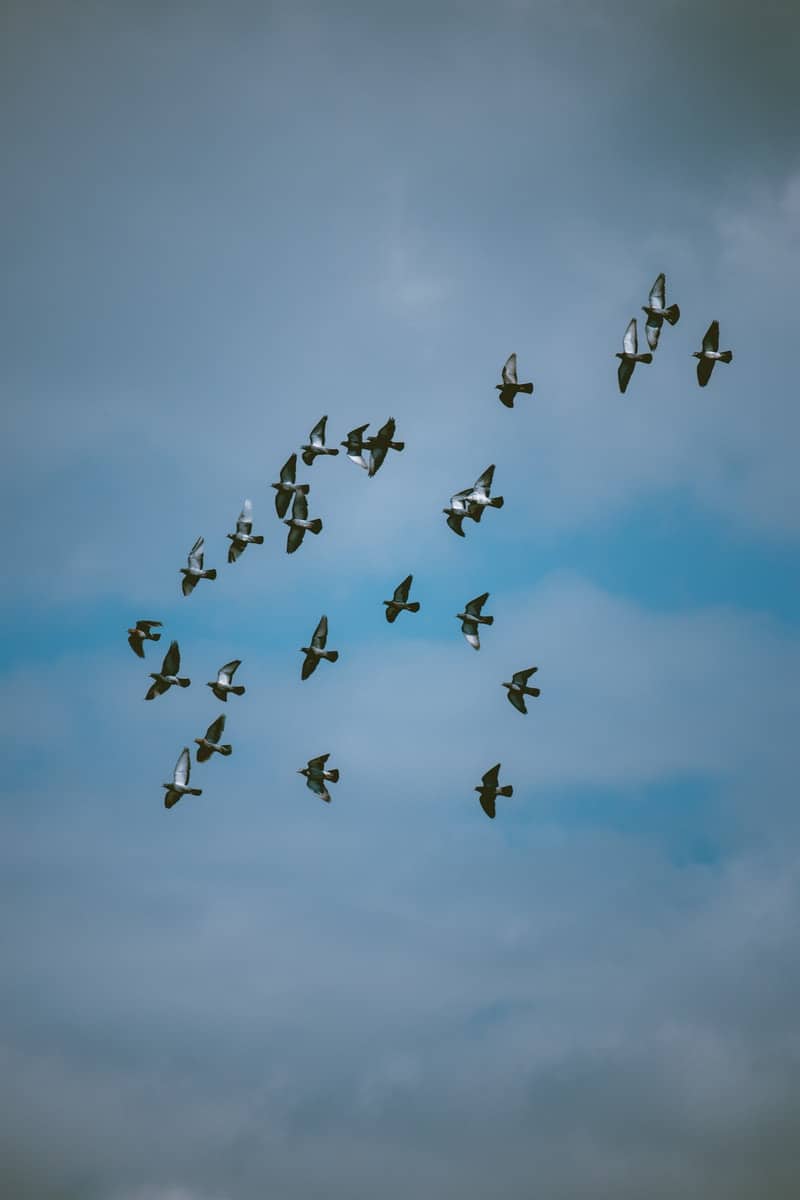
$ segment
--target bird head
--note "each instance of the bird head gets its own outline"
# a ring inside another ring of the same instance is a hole
[[[692,352],[692,356],[699,359],[703,357],[703,356],[702,352]]]

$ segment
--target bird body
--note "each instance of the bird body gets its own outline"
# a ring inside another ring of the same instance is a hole
[[[301,446],[303,462],[308,466],[312,466],[316,458],[321,455],[337,456],[339,452],[338,448],[328,448],[325,444],[327,415],[324,415],[312,430],[309,436],[309,443]]]
[[[223,756],[229,756],[232,752],[232,746],[228,744],[220,744],[220,738],[224,729],[226,719],[225,714],[220,714],[208,728],[204,737],[193,739],[198,746],[197,755],[197,762],[206,762],[215,752]]]
[[[314,672],[320,660],[325,659],[333,663],[337,662],[339,655],[338,651],[326,649],[328,630],[327,616],[323,614],[312,637],[311,645],[302,647],[301,651],[305,656],[301,672],[301,679],[305,680]]]
[[[408,596],[413,579],[413,575],[409,575],[396,587],[391,601],[386,600],[382,601],[386,608],[386,618],[389,623],[393,623],[401,611],[418,612],[420,608],[420,602],[408,602]]]
[[[291,519],[284,519],[284,523],[290,528],[287,539],[287,553],[294,553],[302,543],[307,530],[316,535],[322,530],[323,526],[322,520],[318,518],[308,520],[308,505],[305,493],[299,492],[294,495]]]
[[[161,784],[166,791],[164,806],[168,809],[175,805],[184,795],[198,796],[202,794],[202,789],[189,787],[190,771],[191,766],[190,759],[189,747],[184,747],[179,756],[173,774],[172,782]]]
[[[480,803],[483,810],[489,818],[494,819],[496,812],[495,800],[497,796],[511,797],[513,793],[513,785],[499,786],[499,773],[501,764],[497,763],[482,776],[482,785],[474,789],[479,795]]]
[[[187,568],[181,568],[180,572],[184,577],[182,581],[183,596],[188,596],[193,590],[199,580],[204,579],[212,580],[216,579],[217,573],[215,569],[204,570],[204,541],[203,537],[199,537],[189,553]]]
[[[630,321],[623,339],[623,352],[615,355],[620,361],[618,369],[618,381],[621,394],[625,392],[635,367],[636,363],[651,363],[653,355],[648,352],[640,354],[638,348],[637,322],[635,317]]]
[[[528,680],[539,668],[535,667],[513,673],[511,682],[503,682],[502,686],[507,689],[507,696],[510,703],[520,712],[524,714],[528,712],[525,703],[525,696],[537,697],[541,694],[539,688],[526,686]]]
[[[178,686],[184,688],[190,686],[190,679],[178,677],[178,673],[180,669],[180,653],[177,641],[172,641],[164,657],[161,672],[157,673],[151,673],[150,676],[154,681],[147,693],[145,699],[152,700],[155,696],[164,694],[171,686]]]
[[[500,394],[498,398],[507,408],[513,408],[516,395],[521,393],[526,394],[532,394],[534,385],[530,382],[519,384],[517,377],[517,360],[516,353],[512,353],[503,366],[501,376],[503,384],[495,385]]]
[[[260,535],[252,535],[253,522],[252,517],[252,505],[250,500],[246,499],[238,519],[235,533],[225,535],[232,541],[228,553],[228,564],[235,562],[249,544],[261,545],[264,541],[264,537]]]
[[[654,283],[649,294],[648,305],[641,307],[648,317],[645,327],[646,338],[651,350],[656,350],[660,334],[664,319],[671,325],[675,325],[678,321],[680,316],[680,310],[677,304],[666,306],[665,297],[665,275],[660,273]]]
[[[290,503],[296,493],[309,494],[309,484],[295,484],[297,454],[292,454],[281,469],[278,483],[272,483],[271,487],[276,490],[275,503],[276,511],[279,518],[284,519]]]
[[[155,642],[160,641],[161,633],[151,633],[153,627],[160,627],[163,622],[151,620],[138,620],[135,625],[127,630],[128,636],[128,642],[131,648],[140,658],[144,658],[144,641],[151,640]]]
[[[698,358],[697,371],[697,378],[701,387],[706,386],[711,376],[714,366],[717,361],[728,363],[732,362],[733,354],[730,350],[719,352],[719,321],[713,320],[703,338],[701,352],[693,352],[693,357]]]
[[[468,602],[464,611],[455,616],[462,621],[462,631],[467,642],[476,650],[480,650],[479,625],[492,625],[494,620],[493,616],[485,616],[481,615],[482,608],[490,594],[487,592]]]
[[[239,696],[244,695],[246,690],[244,686],[234,686],[231,681],[236,671],[241,664],[241,660],[233,660],[219,669],[216,681],[207,682],[216,698],[225,703],[230,693]]]
[[[297,771],[306,777],[307,787],[317,794],[323,801],[330,803],[331,797],[325,785],[326,781],[335,783],[339,781],[339,770],[335,768],[329,770],[325,768],[325,764],[331,755],[328,753],[309,760],[306,767]]]

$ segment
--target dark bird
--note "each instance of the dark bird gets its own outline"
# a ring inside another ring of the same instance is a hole
[[[527,714],[528,710],[525,705],[525,696],[538,697],[541,689],[527,686],[527,681],[539,668],[533,667],[526,670],[518,671],[512,675],[512,682],[505,682],[501,685],[508,690],[507,697],[511,704],[521,713]]]
[[[150,673],[150,677],[154,680],[146,695],[145,700],[152,700],[158,695],[163,695],[171,686],[176,685],[182,688],[190,686],[190,679],[177,677],[180,669],[180,653],[177,641],[172,641],[164,657],[160,673]]]
[[[168,809],[172,807],[185,795],[202,796],[202,789],[189,787],[190,769],[190,755],[188,747],[184,747],[179,756],[173,774],[173,782],[161,784],[166,791],[164,806]]]
[[[328,624],[326,615],[323,615],[320,620],[312,637],[311,645],[302,647],[301,651],[305,656],[301,673],[302,680],[307,679],[315,670],[320,659],[325,659],[333,663],[337,662],[339,655],[338,651],[326,649],[328,633]]]
[[[233,660],[219,669],[216,681],[207,682],[213,693],[220,701],[227,702],[228,694],[239,696],[244,695],[246,690],[244,686],[234,686],[231,681],[236,671],[241,664],[241,660]]]
[[[316,518],[309,521],[307,499],[304,493],[299,492],[294,495],[291,519],[285,519],[284,523],[290,528],[287,539],[287,553],[294,553],[302,543],[307,529],[315,535],[320,533],[323,527],[322,519]]]
[[[297,771],[306,777],[308,787],[326,802],[330,803],[331,797],[325,785],[326,781],[336,783],[339,779],[339,770],[334,768],[327,771],[324,766],[331,754],[327,753],[308,761],[307,767]]]
[[[377,434],[364,441],[364,445],[370,452],[369,477],[374,476],[382,465],[389,449],[400,452],[404,450],[405,442],[392,440],[394,436],[396,425],[394,418],[390,417],[387,421],[379,430]]]
[[[197,755],[197,762],[206,762],[215,752],[223,756],[229,756],[232,752],[232,746],[228,744],[220,744],[220,739],[224,730],[226,718],[225,714],[220,714],[208,728],[204,737],[193,739],[198,746]]]
[[[513,408],[515,398],[519,393],[532,394],[534,386],[532,382],[519,384],[517,380],[517,358],[516,353],[512,353],[507,360],[502,369],[502,384],[494,386],[500,392],[499,399],[507,408]]]
[[[393,623],[400,611],[418,612],[420,608],[420,602],[408,602],[408,596],[413,579],[413,575],[409,575],[396,587],[391,601],[386,600],[382,601],[386,607],[386,618],[388,622]]]
[[[252,535],[253,522],[252,517],[252,505],[250,500],[246,499],[238,519],[235,533],[225,535],[232,541],[228,553],[228,564],[235,562],[249,544],[263,545],[264,539],[263,535]]]
[[[489,507],[498,509],[503,507],[505,499],[501,496],[490,499],[490,494],[495,466],[491,464],[478,479],[470,492],[459,494],[458,498],[465,497],[469,515],[479,522],[483,509]]]
[[[679,321],[680,311],[678,304],[673,304],[666,308],[665,301],[665,275],[660,273],[654,283],[649,294],[648,305],[641,308],[647,315],[645,330],[649,348],[654,351],[657,347],[664,319],[671,325],[675,325]]]
[[[632,318],[627,328],[623,341],[623,352],[614,355],[620,359],[618,370],[618,381],[621,394],[625,392],[634,370],[636,363],[652,363],[652,353],[638,353],[638,339],[636,318]]]
[[[326,448],[325,443],[327,415],[321,418],[309,435],[309,443],[301,446],[303,462],[308,466],[312,466],[317,456],[322,455],[338,456],[338,448]]]
[[[216,579],[217,573],[215,569],[203,570],[204,554],[203,550],[204,542],[203,537],[199,537],[189,553],[188,560],[188,568],[181,568],[180,572],[184,577],[182,581],[183,596],[188,596],[193,590],[199,579],[205,579],[212,580]]]
[[[693,352],[693,357],[698,358],[697,371],[697,378],[701,387],[705,387],[711,376],[714,366],[717,361],[728,363],[732,362],[733,354],[730,350],[719,352],[719,321],[713,320],[703,338],[701,352]]]
[[[485,773],[482,777],[482,785],[473,789],[479,793],[480,806],[489,818],[494,819],[496,814],[495,801],[497,796],[511,797],[513,793],[513,785],[498,786],[499,778],[500,762]]]
[[[295,480],[297,455],[292,454],[280,471],[280,482],[270,484],[276,490],[275,503],[277,514],[282,520],[285,516],[290,502],[295,494],[300,493],[308,495],[309,489],[309,484],[296,484]]]
[[[493,616],[482,616],[481,611],[490,594],[486,592],[467,603],[465,611],[456,615],[462,622],[461,628],[467,642],[476,650],[480,650],[479,625],[492,625],[494,620]]]
[[[367,423],[348,432],[346,439],[341,444],[346,450],[347,456],[352,462],[366,470],[369,470],[369,463],[364,459],[363,454],[365,447],[363,435],[370,423]]]
[[[156,642],[160,640],[161,634],[151,632],[152,628],[162,626],[162,622],[150,620],[138,620],[134,627],[127,629],[128,641],[131,648],[140,658],[144,658],[144,641],[149,640]]]

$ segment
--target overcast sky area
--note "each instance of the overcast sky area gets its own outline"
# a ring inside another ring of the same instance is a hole
[[[800,11],[794,3],[476,1],[6,1],[0,12],[2,535],[3,806],[0,845],[0,1195],[18,1200],[531,1200],[788,1200],[796,1195],[800,1060],[800,817],[796,779],[800,665],[800,498],[796,283],[800,256]],[[341,454],[297,470],[325,527],[290,558],[269,485],[324,412],[334,446],[354,426],[394,416],[405,446],[371,480]],[[614,355],[641,305],[660,270],[682,317],[620,396]],[[233,754],[192,768],[202,793],[165,812],[162,788],[179,754],[223,710]],[[492,462],[505,506],[454,538],[440,510]],[[144,704],[144,694],[173,636],[193,685]],[[692,356],[712,318],[735,357],[699,389]],[[323,611],[341,658],[300,683],[301,654]],[[265,542],[228,567],[226,535],[247,496]],[[219,579],[182,598],[179,570],[199,534]],[[483,590],[495,621],[473,653],[454,614]],[[524,718],[508,704],[500,682],[536,663],[541,695]],[[536,390],[507,411],[493,389],[511,350]],[[295,771],[325,751],[342,774],[327,807]],[[514,792],[487,821],[472,788],[497,760]],[[410,571],[421,611],[386,624],[382,602]],[[232,657],[248,694],[221,706],[204,685]],[[138,617],[164,621],[163,641],[135,659],[124,632]]]

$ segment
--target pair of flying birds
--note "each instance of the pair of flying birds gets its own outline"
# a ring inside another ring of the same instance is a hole
[[[442,510],[447,516],[447,526],[459,536],[464,537],[463,521],[468,517],[479,523],[486,508],[502,508],[505,500],[502,496],[491,498],[490,494],[495,466],[491,464],[476,481],[472,488],[466,489],[452,496],[448,507]]]
[[[182,688],[189,688],[191,682],[189,678],[179,676],[180,666],[180,649],[177,641],[173,640],[164,656],[161,671],[149,674],[153,682],[144,698],[148,701],[166,693],[173,685]],[[244,686],[232,684],[233,677],[242,660],[233,660],[219,668],[216,680],[207,683],[218,700],[226,702],[229,694],[240,696],[244,694],[246,690]],[[129,630],[129,642],[139,657],[144,657],[142,644],[143,640],[160,640],[160,634],[147,633],[143,627],[160,625],[160,622],[146,621],[139,621],[133,629]],[[135,636],[141,632],[145,637]]]
[[[184,746],[176,762],[171,782],[161,784],[165,791],[164,806],[168,809],[172,807],[185,795],[202,796],[202,789],[190,786],[191,761],[189,748]],[[208,728],[204,737],[194,739],[198,747],[197,754],[198,763],[207,762],[214,752],[228,758],[232,752],[232,745],[219,743],[225,724],[225,714],[220,714]]]

